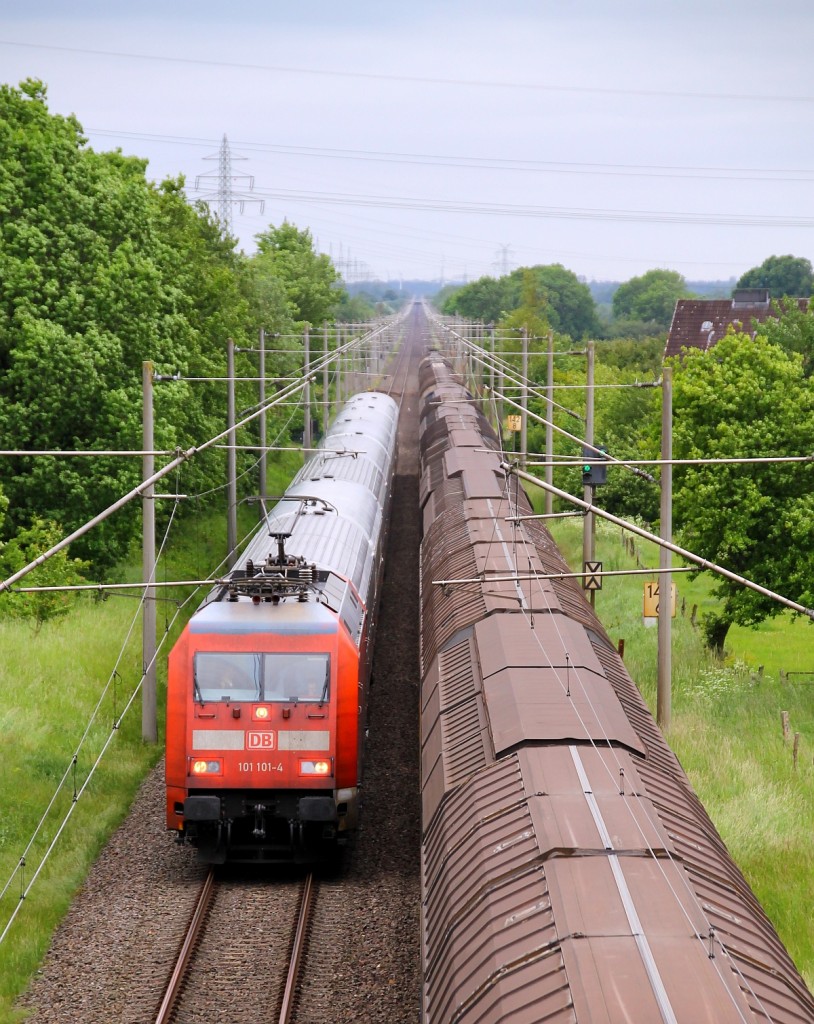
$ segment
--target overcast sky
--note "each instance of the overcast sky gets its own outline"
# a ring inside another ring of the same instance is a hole
[[[437,0],[282,3],[83,0],[0,0],[0,80],[13,85],[30,76],[46,82],[52,112],[77,115],[93,147],[148,157],[150,177],[184,174],[191,198],[198,175],[202,193],[218,189],[218,150],[225,133],[233,156],[232,174],[253,175],[256,202],[233,208],[233,228],[246,252],[254,250],[254,234],[285,219],[310,229],[321,250],[380,277],[469,279],[521,265],[558,262],[589,280],[626,280],[655,266],[676,269],[690,280],[735,277],[775,253],[814,258],[814,4],[807,0],[504,0]],[[249,178],[239,178],[232,189],[248,196]]]

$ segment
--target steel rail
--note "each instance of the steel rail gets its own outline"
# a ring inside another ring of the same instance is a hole
[[[168,1024],[178,998],[193,950],[198,940],[207,914],[210,909],[215,889],[214,868],[210,868],[201,890],[165,994],[158,1012],[155,1024]]]
[[[398,400],[399,409],[401,407],[409,377],[409,358],[406,352],[406,338],[402,337],[395,355],[395,364],[392,368],[387,394],[395,400],[394,390],[398,387],[397,380],[400,373],[403,377],[403,380]]]
[[[289,1024],[292,1018],[295,1005],[295,989],[300,974],[303,956],[316,888],[312,871],[306,876],[301,897],[298,918],[285,986],[278,1020],[278,1024]]]

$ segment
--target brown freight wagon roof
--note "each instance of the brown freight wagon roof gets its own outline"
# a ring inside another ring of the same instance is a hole
[[[421,726],[422,758],[422,799],[424,820],[430,820],[446,792],[468,779],[480,769],[494,761],[494,753],[484,706],[481,680],[476,668],[477,658],[473,637],[470,630],[439,655],[425,678],[422,691]]]
[[[479,1024],[495,1021],[714,1024],[801,1024],[814,1021],[814,1001],[662,736],[598,619],[573,580],[498,581],[499,576],[568,571],[547,530],[537,521],[512,526],[504,521],[515,500],[525,512],[529,501],[511,485],[508,497],[465,500],[467,457],[477,455],[466,428],[449,428],[452,415],[424,449],[425,538],[422,548],[422,873],[425,1022]],[[455,435],[467,441],[457,461],[444,456]],[[432,585],[432,579],[475,579],[443,589]],[[451,479],[447,474],[456,464],[465,467]]]
[[[673,1020],[695,1024],[741,1024],[751,1016],[737,979],[720,944],[709,958],[708,920],[677,861],[666,859],[669,840],[653,819],[652,806],[631,787],[623,796],[615,783],[619,752],[562,746],[523,751],[483,770],[448,797],[425,839],[423,867],[425,900],[424,937],[427,960],[424,995],[427,1021],[541,1020],[622,1023]],[[636,777],[628,756],[622,753],[632,780]]]
[[[505,492],[505,471],[501,468],[499,458],[492,453],[465,448],[456,448],[448,450],[444,457],[445,474],[451,479],[461,474],[466,498],[500,498]]]
[[[445,643],[461,629],[493,613],[525,610],[529,615],[561,610],[552,581],[518,579],[518,575],[544,572],[544,567],[533,546],[522,544],[523,529],[519,529],[520,573],[516,571],[514,558],[515,540],[511,525],[503,521],[510,508],[508,501],[489,499],[463,500],[457,494],[447,507],[439,508],[431,498],[424,510],[425,535],[422,544],[421,570],[422,662],[425,671]],[[438,587],[437,580],[471,580]]]

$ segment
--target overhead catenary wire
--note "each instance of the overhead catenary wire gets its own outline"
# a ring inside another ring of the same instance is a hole
[[[619,463],[621,461],[607,453],[603,452],[598,446],[593,445],[563,429],[551,421],[552,428],[557,432],[581,445],[586,450],[592,450],[597,460],[608,465]],[[523,410],[521,405],[503,394],[501,400],[518,409],[525,411],[526,415],[546,426],[550,421],[530,410]],[[646,479],[652,483],[657,482],[650,474],[632,465],[627,467],[633,473]]]
[[[601,450],[598,446],[588,444],[585,440],[573,434],[546,418],[529,410],[499,389],[500,400],[504,401],[527,416],[544,425],[550,425],[554,431],[577,443],[585,449],[590,449],[603,463],[614,464],[621,461]],[[474,357],[479,364],[489,368],[490,362],[485,357],[490,355],[489,351],[469,341],[446,325],[440,324],[444,329],[452,333]],[[629,466],[629,471],[655,484],[655,480],[649,473],[634,466]],[[540,401],[546,398],[537,392],[536,384],[526,381],[525,385]],[[522,386],[524,382],[518,375],[501,370],[503,374]],[[581,417],[562,406],[552,403],[557,407],[580,419]],[[483,385],[487,392],[491,390],[490,385]]]
[[[614,384],[595,384],[590,385],[584,384],[551,384],[555,390],[579,390],[583,391],[594,390],[608,390],[615,389],[619,390],[630,389],[638,389],[655,388],[661,386],[659,381],[646,382],[633,382]],[[503,389],[504,391],[509,390],[521,390],[523,385],[512,385]],[[544,386],[537,382],[533,382],[539,386]]]
[[[108,457],[131,456],[142,457],[147,456],[166,457],[177,453],[173,450],[156,450],[152,451],[134,450],[97,450],[93,449],[81,450],[21,450],[0,450],[0,457],[47,457]]]
[[[68,823],[79,800],[86,790],[118,730],[121,722],[133,704],[169,635],[171,627],[201,585],[217,585],[217,580],[158,583],[154,578],[157,560],[147,583],[102,585],[104,589],[135,587],[141,590],[139,607],[134,615],[125,639],[121,646],[115,666],[97,702],[81,739],[64,773],[23,854],[18,860],[9,879],[0,892],[0,900],[4,896],[15,877],[21,873],[23,880],[20,898],[0,935],[0,944],[5,939],[23,905],[24,900],[39,877]],[[91,728],[114,681],[119,677],[118,668],[150,589],[173,586],[188,585],[194,588],[184,601],[180,602],[171,621],[167,622],[164,635],[148,663],[142,666],[141,677],[128,699],[122,712],[114,716],[114,722],[83,783],[74,793],[73,798],[56,831],[52,836],[42,857],[29,882],[25,884],[24,873],[33,845],[43,828],[59,795],[75,768],[78,756],[90,734]],[[33,593],[62,590],[66,588],[16,588],[7,580],[0,584],[0,589],[13,593]],[[75,533],[50,549],[23,570],[22,576],[69,543]],[[184,461],[179,457],[161,471],[142,483],[141,489],[173,469],[179,470]],[[177,500],[167,527],[159,555],[163,552],[178,504]],[[89,584],[76,588],[82,590],[100,590],[100,584]],[[194,453],[212,445],[213,439],[189,452]],[[365,339],[354,339],[343,348],[351,348]],[[101,519],[97,517],[85,526],[84,532]],[[370,334],[374,337],[382,328],[378,328]],[[137,488],[129,494],[135,496],[141,488]],[[253,418],[248,416],[239,426]],[[334,359],[337,353],[332,353],[330,358]],[[115,508],[122,507],[118,501]]]
[[[297,376],[279,377],[269,377],[263,378],[255,376],[237,376],[233,378],[218,376],[201,377],[191,376],[186,376],[172,377],[173,380],[193,382],[228,382],[232,380],[236,382],[243,382],[256,383],[262,380],[271,384],[280,382],[303,381],[302,375]],[[296,356],[301,353],[289,353]]]
[[[527,467],[544,468],[551,465],[558,467],[573,467],[589,464],[617,465],[634,469],[640,466],[664,466],[766,463],[805,463],[814,461],[814,454],[795,456],[734,457],[716,457],[692,459],[619,459],[594,447],[597,459],[587,458],[576,460],[567,456],[555,456],[552,463],[539,453],[521,453],[527,458],[537,455],[541,461],[527,462]],[[529,410],[524,410],[522,405],[510,398],[507,392],[511,390],[527,390],[541,401],[545,399],[537,390],[537,382],[522,379],[515,371],[507,373],[505,364],[501,364],[502,374],[516,383],[501,386],[498,393],[499,397],[544,425],[548,425],[548,420]],[[443,328],[449,331],[473,354],[480,365],[491,368],[492,352],[477,345],[444,323]],[[592,384],[592,388],[655,388],[661,386],[660,381],[620,384]],[[554,430],[572,440],[577,441],[586,448],[592,448],[584,441],[552,423]],[[555,388],[586,390],[589,385],[583,384],[554,385]],[[579,415],[554,402],[556,407],[574,416]],[[641,473],[649,482],[656,483],[655,479],[648,474]],[[490,390],[491,385],[484,385],[486,390]],[[493,366],[499,366],[496,359]]]
[[[713,572],[759,593],[809,618],[814,620],[814,609],[809,608],[727,569],[690,551],[660,537],[631,522],[627,521],[546,482],[535,476],[507,463],[503,463],[503,468],[507,473],[514,473],[519,478],[551,492],[556,496],[571,503],[666,549],[693,563],[702,569]]]
[[[274,439],[276,443],[288,430],[297,409],[302,407],[302,399],[294,403],[282,402],[279,406],[294,406],[288,417],[281,426]],[[260,451],[260,456],[235,479],[243,479],[259,465],[265,452],[277,449],[272,446],[246,446],[247,450]],[[191,496],[193,500],[198,500],[227,489],[229,485],[227,480],[221,484]],[[235,451],[240,450],[244,446],[234,445],[220,445],[212,446],[218,450]],[[258,407],[258,410],[261,414],[263,410]]]
[[[540,462],[533,464],[538,467],[591,464],[624,465],[633,472],[646,478],[651,482],[656,482],[652,476],[637,467],[641,465],[691,465],[757,463],[814,462],[814,455],[800,456],[775,456],[706,460],[619,460],[552,424],[556,431],[582,444],[585,451],[592,449],[597,458],[593,459],[589,456],[578,462]],[[710,562],[699,560],[705,564],[701,567],[714,571],[791,607],[796,611],[814,618],[814,612],[773,592]],[[639,529],[600,510],[596,507],[572,496],[535,477],[526,476],[519,470],[515,470],[522,477],[540,485],[549,493],[557,494],[576,504],[586,512],[593,512],[635,532]],[[643,530],[642,535],[694,562],[699,563],[698,557]],[[527,415],[547,425],[546,419],[525,409],[519,404],[501,392],[501,399]],[[470,351],[475,350],[487,353],[457,333],[452,332]]]
[[[491,348],[482,350],[491,357],[504,360],[504,365],[509,366],[508,357],[516,358],[522,354],[520,350],[496,350],[492,352]],[[558,350],[553,353],[553,357],[576,357],[585,356],[588,351],[584,349],[566,351]],[[546,341],[548,339],[530,335],[528,341],[530,346],[533,341]],[[454,330],[456,326],[462,326],[459,324],[454,325],[448,325],[450,330]],[[542,353],[538,352],[533,354],[537,356],[547,355],[547,353]],[[473,326],[478,327],[478,326],[489,327],[489,325],[481,325],[476,322]],[[565,385],[556,385],[559,387]],[[581,385],[574,385],[578,387]]]
[[[514,387],[527,391],[529,398],[535,398],[541,401],[545,401],[546,397],[540,393],[540,388],[545,386],[523,377],[521,373],[504,360],[493,360],[490,351],[465,338],[456,331],[445,324],[445,329],[449,331],[459,340],[478,363],[485,368],[499,370],[502,376],[506,379],[513,382]],[[552,401],[553,406],[568,415],[580,421],[585,420],[580,414],[559,403]],[[502,396],[505,389],[500,388]]]
[[[533,580],[550,580],[591,578],[658,574],[664,572],[697,572],[696,567],[674,567],[666,570],[654,567],[632,569],[550,573],[541,573],[537,572],[525,573],[520,572],[509,575],[494,575],[486,571],[481,575],[473,577],[432,580],[432,584],[444,587],[453,585],[495,583],[500,582],[519,582]],[[544,517],[526,516],[507,516],[505,522],[518,522]],[[73,589],[68,587],[63,589]]]
[[[0,583],[0,592],[7,590],[16,582],[55,554],[67,547],[73,542],[126,505],[190,458],[212,446],[232,431],[228,428],[200,446],[194,446],[181,452],[165,466],[121,497],[92,519],[83,524],[45,552]],[[235,425],[235,429],[255,419],[261,413],[257,411]],[[293,394],[302,385],[292,386],[289,393]],[[265,408],[272,408],[277,402],[273,399]]]
[[[27,594],[61,592],[88,592],[100,594],[110,592],[125,590],[141,590],[182,587],[193,587],[227,585],[229,581],[227,576],[223,578],[211,577],[206,579],[163,581],[115,583],[95,583],[33,586],[29,587],[22,587],[12,586],[8,591],[13,594]]]
[[[676,459],[597,459],[590,457],[578,460],[568,457],[556,458],[552,461],[527,461],[526,466],[539,468],[551,465],[559,468],[574,467],[586,464],[594,465],[598,464],[627,467],[634,466],[712,466],[719,465],[809,463],[814,462],[814,454],[799,456],[728,457],[719,457]],[[529,453],[533,459],[534,453]]]
[[[232,427],[228,427],[202,444],[177,452],[176,457],[150,477],[144,480],[96,516],[79,527],[63,539],[0,583],[0,593],[9,589],[13,584],[106,519],[122,508],[167,475],[191,458],[220,442],[234,430],[239,429],[258,417],[264,412],[305,388],[305,381],[301,380],[283,387],[276,397],[261,408],[246,416]],[[337,355],[358,347],[365,341],[382,332],[386,325],[382,324],[371,331],[367,336],[352,339],[332,352],[327,359],[323,357],[311,362],[312,373],[320,370],[325,362],[330,363]]]
[[[529,398],[535,398],[541,401],[547,401],[547,397],[539,391],[546,386],[526,377],[506,360],[493,358],[492,353],[488,350],[468,339],[447,325],[443,327],[456,337],[480,366],[491,371],[493,369],[499,372],[504,379],[504,386],[506,380],[512,382],[512,387],[527,393]],[[579,421],[584,423],[584,417],[575,411],[557,402],[552,399],[552,406]],[[505,387],[501,387],[501,395],[505,394]],[[512,355],[520,355],[519,352]]]

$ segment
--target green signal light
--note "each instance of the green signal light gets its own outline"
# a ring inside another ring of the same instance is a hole
[[[589,465],[583,465],[582,470],[583,474],[587,474],[591,472],[592,467]]]

